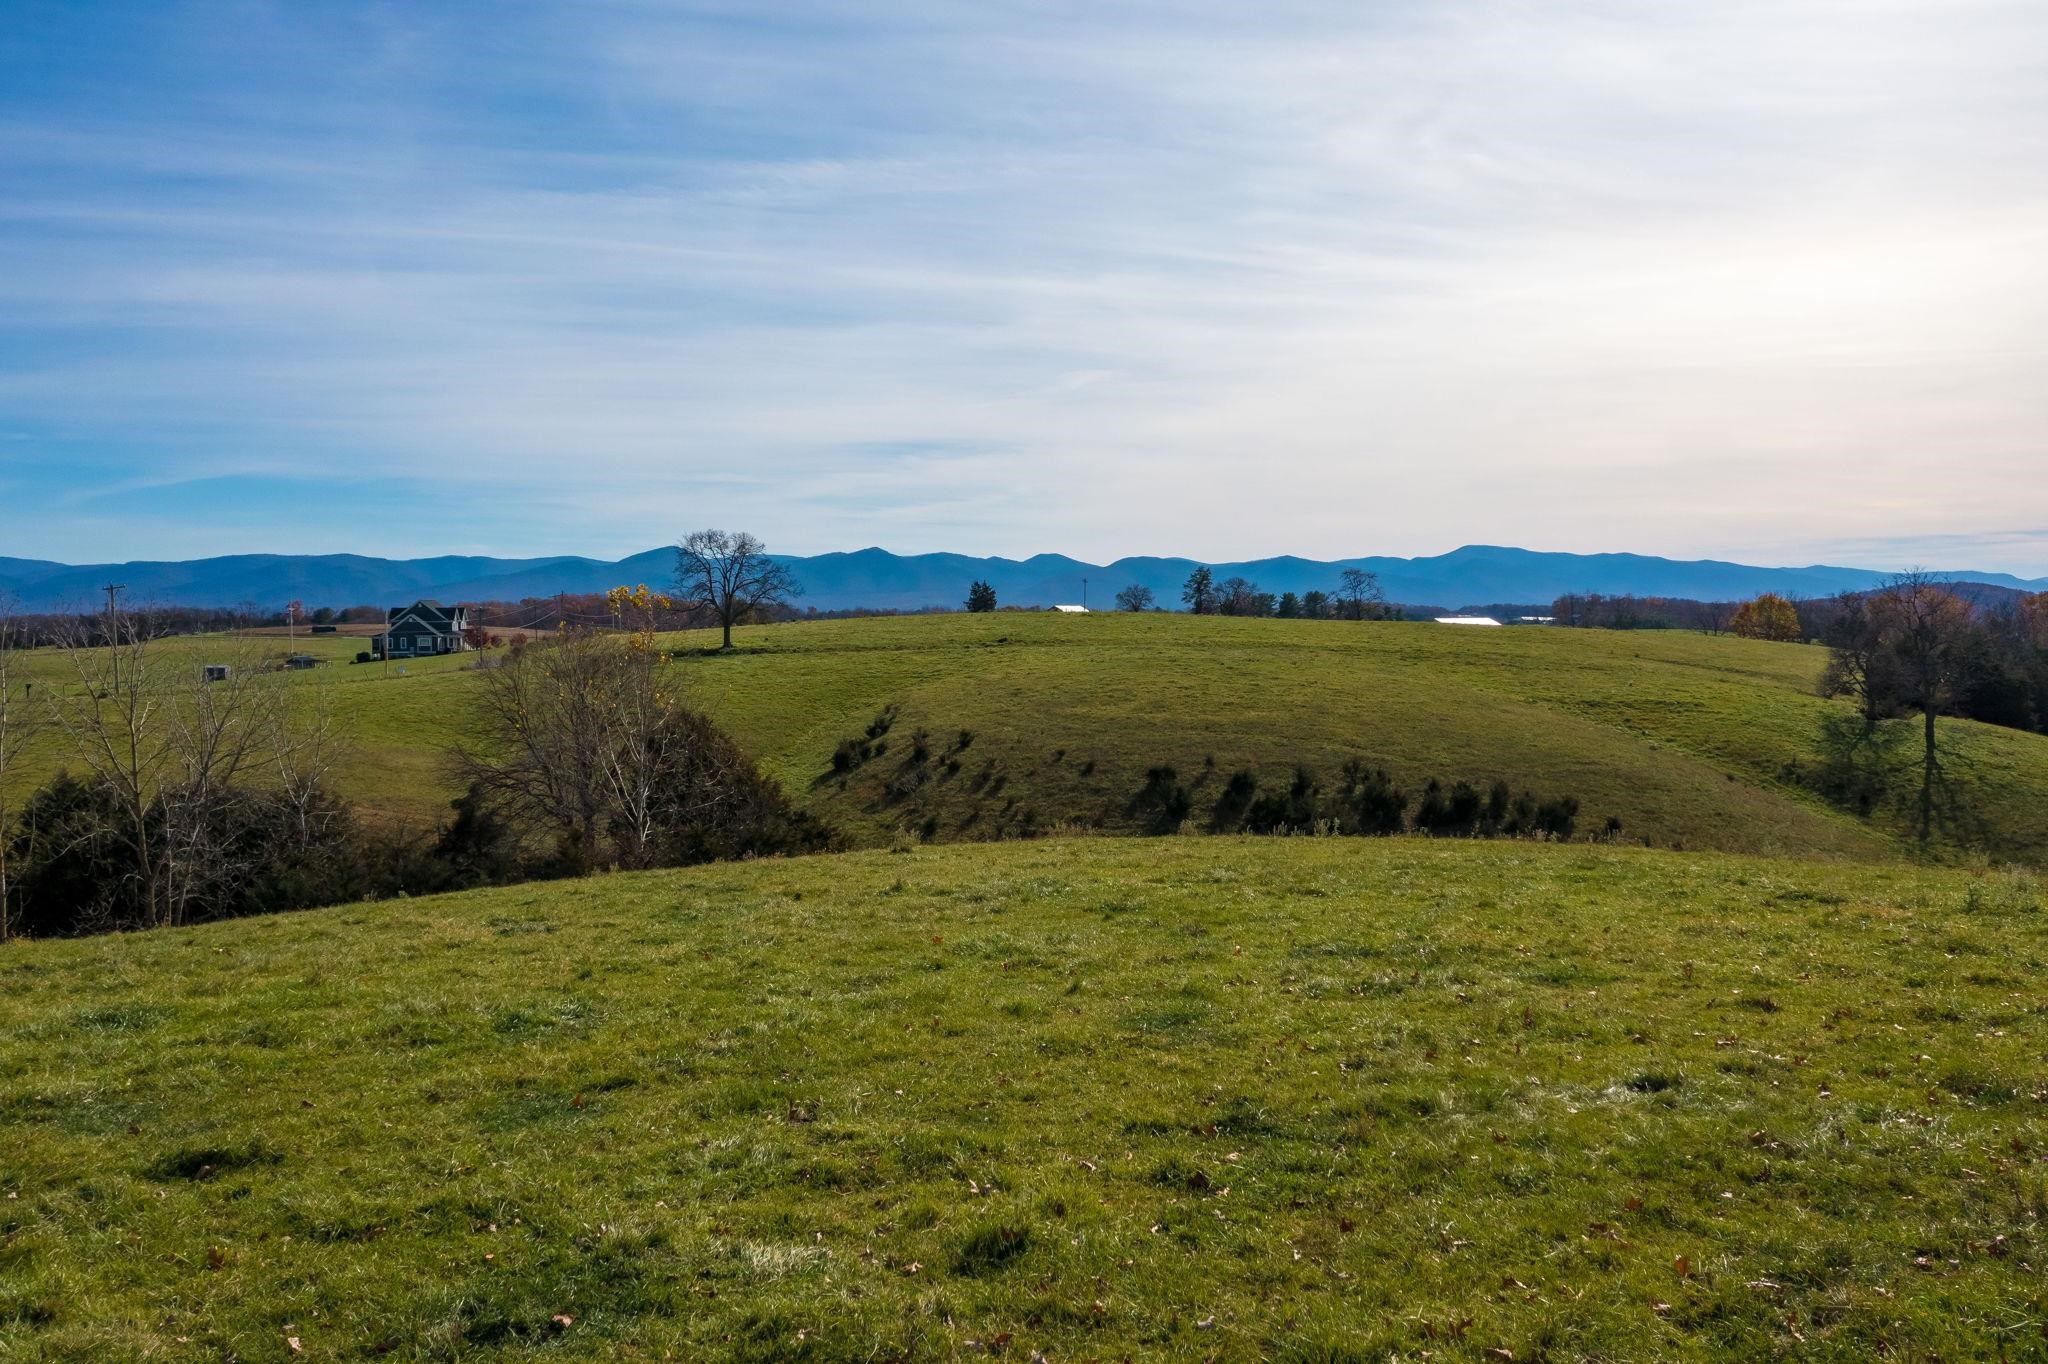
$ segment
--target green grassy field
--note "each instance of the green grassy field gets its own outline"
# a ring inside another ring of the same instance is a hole
[[[1809,761],[1825,703],[1813,691],[1824,657],[1820,649],[1678,633],[1459,629],[1428,624],[1354,624],[1155,615],[1004,613],[789,624],[740,630],[731,655],[704,654],[712,633],[667,639],[690,696],[731,730],[791,792],[864,846],[905,838],[986,839],[1053,830],[1139,831],[1149,820],[1129,807],[1149,768],[1169,764],[1192,789],[1198,825],[1231,771],[1250,766],[1266,784],[1284,784],[1300,762],[1329,783],[1348,757],[1386,767],[1413,792],[1433,776],[1579,796],[1583,832],[1620,819],[1625,840],[1666,847],[1867,858],[1906,851],[1898,820],[1858,821],[1831,810],[1784,776],[1787,764]],[[440,754],[462,734],[476,678],[461,657],[385,669],[338,662],[299,681],[326,687],[356,724],[356,752],[340,774],[345,793],[382,817],[429,826],[453,794]],[[2048,738],[1955,721],[1944,725],[1968,802],[1981,823],[1967,841],[1996,858],[2048,862]],[[890,704],[899,710],[885,753],[842,780],[831,773],[831,753]],[[298,646],[337,660],[352,656],[360,641],[321,637]],[[928,732],[932,761],[907,763],[918,728]],[[175,641],[197,660],[225,642]]]
[[[135,935],[0,947],[0,1357],[12,1360],[885,1359],[1563,1360],[2040,1358],[2047,1347],[2048,1106],[2042,886],[2023,874],[1413,839],[1071,839],[874,852],[532,886]]]

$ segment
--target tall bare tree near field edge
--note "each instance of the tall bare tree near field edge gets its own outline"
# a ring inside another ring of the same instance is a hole
[[[105,833],[120,846],[139,927],[164,927],[191,922],[251,872],[230,834],[232,797],[245,778],[270,760],[287,786],[305,785],[293,798],[318,802],[314,786],[330,759],[307,762],[291,710],[282,694],[283,675],[266,665],[259,646],[250,641],[222,642],[220,673],[210,677],[189,654],[158,648],[162,635],[149,614],[127,611],[110,588],[105,612],[68,621],[56,639],[69,673],[63,684],[50,686],[49,714],[115,813]],[[323,749],[336,738],[331,723],[322,732]]]
[[[1921,713],[1923,728],[1922,774],[1918,810],[1919,837],[1924,844],[1932,837],[1936,791],[1942,776],[1937,744],[1936,721],[1941,710],[1951,703],[1970,619],[1969,605],[1927,574],[1917,571],[1893,577],[1875,600],[1898,660],[1905,704]]]
[[[784,604],[802,590],[787,567],[769,557],[763,543],[749,533],[708,529],[691,533],[678,546],[677,586],[682,597],[713,612],[722,627],[722,651],[731,649],[733,624],[756,617],[765,607]]]
[[[1867,598],[1848,600],[1830,630],[1830,661],[1820,684],[1824,695],[1848,695],[1859,703],[1862,737],[1874,736],[1885,719],[1901,712],[1917,712],[1922,734],[1916,833],[1923,845],[1932,840],[1938,792],[1944,779],[1937,733],[1937,718],[1954,703],[1971,625],[1971,607],[1931,575],[1916,571],[1893,577]]]

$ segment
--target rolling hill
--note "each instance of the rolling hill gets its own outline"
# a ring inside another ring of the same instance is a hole
[[[1829,705],[1813,694],[1824,654],[1813,648],[1680,633],[1528,629],[1471,631],[1428,624],[1353,624],[1186,616],[1004,612],[796,623],[741,629],[732,654],[704,653],[716,634],[672,638],[677,674],[692,702],[713,715],[794,795],[859,845],[992,839],[1055,831],[1158,832],[1160,814],[1137,799],[1153,768],[1171,767],[1190,794],[1192,827],[1202,828],[1232,773],[1247,768],[1267,791],[1285,788],[1299,763],[1328,786],[1349,758],[1387,769],[1413,795],[1431,777],[1579,798],[1582,834],[1618,820],[1620,839],[1659,847],[1872,858],[1906,854],[1898,821],[1854,819],[1822,804],[1786,775],[1812,755],[1816,730]],[[310,649],[338,662],[299,682],[323,687],[355,724],[355,752],[339,774],[344,793],[381,817],[424,827],[443,817],[454,789],[442,754],[464,735],[477,676],[460,656],[388,669],[346,665],[359,641],[304,637],[248,643],[258,650]],[[1976,825],[1964,841],[1997,857],[2048,862],[2048,738],[1957,721],[1944,726]],[[890,707],[895,715],[881,752],[849,771],[834,771],[833,753]],[[230,658],[235,640],[174,640],[197,663]],[[64,760],[53,734],[30,780]],[[50,685],[61,684],[54,655],[37,661]]]
[[[661,547],[614,562],[571,556],[516,560],[457,556],[391,561],[355,555],[243,555],[184,562],[137,562],[76,566],[0,557],[0,593],[34,610],[77,609],[98,603],[103,583],[124,582],[135,602],[225,607],[252,600],[272,609],[295,597],[311,606],[392,605],[427,596],[452,601],[515,600],[564,592],[600,592],[620,583],[666,584],[674,575],[673,550]],[[1565,555],[1494,546],[1466,546],[1444,555],[1414,558],[1378,557],[1317,561],[1288,556],[1212,564],[1216,577],[1243,576],[1274,592],[1332,590],[1345,567],[1372,571],[1395,602],[1449,607],[1482,602],[1546,602],[1568,591],[1730,600],[1772,590],[1797,599],[1870,588],[1885,578],[1883,571],[1842,567],[1764,568],[1717,561],[1682,561],[1632,554]],[[1161,605],[1177,605],[1181,586],[1198,561],[1182,558],[1129,557],[1102,566],[1051,553],[1018,560],[947,554],[899,555],[871,547],[857,552],[783,557],[806,589],[800,603],[820,609],[919,609],[958,604],[975,579],[989,580],[1004,603],[1035,607],[1080,600],[1085,589],[1098,606],[1129,583],[1151,587]],[[2017,589],[2048,590],[2048,578],[2025,580],[2008,574],[1959,571],[1943,576]]]

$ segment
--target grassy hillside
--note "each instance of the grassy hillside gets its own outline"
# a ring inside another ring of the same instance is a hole
[[[1519,844],[1223,839],[1076,840],[870,853],[531,887],[0,951],[0,1358],[38,1360],[663,1359],[1215,1358],[1230,1360],[2031,1358],[2043,1350],[2048,1024],[2036,987],[2048,950],[2040,884],[2024,877]]]
[[[1819,649],[1677,633],[1458,629],[1427,624],[1356,625],[1155,615],[1050,616],[1033,613],[870,620],[752,630],[732,656],[687,658],[695,693],[796,792],[841,826],[877,840],[934,827],[939,838],[988,837],[1031,827],[1147,828],[1148,818],[1128,808],[1149,767],[1170,764],[1194,789],[1197,817],[1207,812],[1229,772],[1250,765],[1267,785],[1284,784],[1299,761],[1328,783],[1351,756],[1386,767],[1413,792],[1432,775],[1579,796],[1585,830],[1619,818],[1626,838],[1658,846],[1866,857],[1900,850],[1896,823],[1851,820],[1781,779],[1787,764],[1808,760],[1825,703],[1813,691],[1825,655]],[[2048,738],[1959,722],[1946,724],[1982,845],[2005,857],[2048,860]],[[884,754],[844,780],[831,774],[831,752],[889,704],[900,708]],[[901,795],[912,733],[923,727],[935,756],[925,784]]]
[[[1866,857],[1900,851],[1895,823],[1864,824],[1828,809],[1782,777],[1787,764],[1808,759],[1824,703],[1812,691],[1824,657],[1818,649],[1676,633],[1457,629],[1426,624],[1357,625],[1156,615],[1002,613],[795,624],[742,630],[732,655],[695,653],[716,636],[673,638],[687,687],[795,794],[863,843],[990,838],[1058,828],[1149,829],[1154,818],[1130,806],[1150,767],[1171,765],[1193,794],[1198,825],[1231,772],[1246,765],[1272,786],[1305,762],[1327,783],[1349,757],[1387,768],[1412,791],[1433,775],[1578,796],[1586,831],[1618,818],[1625,838],[1657,846]],[[341,776],[350,794],[374,810],[420,823],[438,818],[451,794],[438,755],[460,732],[475,677],[453,658],[392,669],[338,665],[314,675],[358,721],[358,751]],[[1947,725],[1970,804],[1984,821],[1976,840],[1999,856],[2048,861],[2048,739],[1959,722]],[[831,772],[833,750],[891,704],[899,709],[883,755],[843,778]],[[358,642],[323,637],[312,649],[347,658]],[[928,732],[929,761],[909,763],[917,729]],[[218,644],[185,641],[197,656]]]

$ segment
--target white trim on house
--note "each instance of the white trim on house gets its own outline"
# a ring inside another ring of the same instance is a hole
[[[469,647],[463,637],[468,625],[467,608],[462,606],[442,607],[439,603],[423,600],[408,606],[388,610],[386,631],[373,639],[373,650],[387,657],[403,656],[416,657],[463,652]]]

